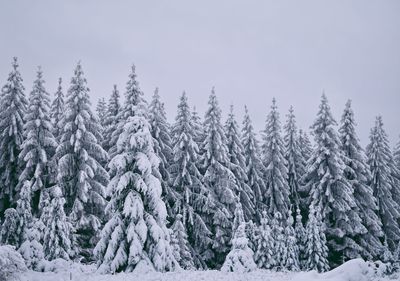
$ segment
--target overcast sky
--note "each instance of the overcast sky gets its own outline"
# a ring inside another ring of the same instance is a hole
[[[203,117],[210,91],[214,85],[225,117],[230,104],[234,104],[238,119],[241,125],[244,103],[248,106],[257,131],[263,129],[272,98],[276,97],[282,119],[290,105],[294,106],[299,126],[308,129],[316,115],[322,91],[326,93],[338,122],[347,98],[352,99],[358,125],[358,133],[364,145],[368,142],[369,131],[376,115],[381,114],[392,143],[397,142],[400,131],[400,1],[371,0],[353,1],[346,0],[324,1],[214,1],[124,1],[74,0],[70,1],[40,0],[30,1],[11,0],[0,2],[0,80],[3,85],[9,73],[12,56],[18,56],[27,93],[31,89],[37,65],[43,67],[48,92],[54,94],[58,76],[64,79],[64,88],[68,87],[76,62],[81,59],[91,92],[91,100],[94,105],[100,97],[108,97],[115,83],[123,93],[131,63],[136,64],[140,86],[149,100],[156,86],[160,87],[160,94],[166,105],[169,121],[174,120],[178,98],[184,89],[188,94],[191,105],[196,105]]]

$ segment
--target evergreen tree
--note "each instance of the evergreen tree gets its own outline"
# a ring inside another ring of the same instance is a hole
[[[121,109],[119,92],[117,88],[117,85],[115,85],[114,84],[112,93],[107,106],[107,110],[104,123],[104,140],[102,144],[104,149],[108,152],[111,147],[112,143],[111,142],[113,132],[116,130],[117,125],[119,121],[119,116]]]
[[[196,107],[193,107],[193,109],[191,113],[191,119],[193,127],[193,132],[194,130],[195,135],[194,139],[198,146],[200,148],[205,138],[205,133],[201,119],[196,109]]]
[[[172,231],[171,240],[174,243],[170,243],[175,247],[178,254],[176,255],[178,263],[183,269],[188,270],[194,269],[193,258],[191,252],[191,247],[187,239],[187,235],[185,227],[182,221],[182,214],[177,214],[174,222],[171,228]]]
[[[22,145],[22,150],[19,155],[20,162],[24,168],[19,178],[20,185],[28,184],[30,190],[33,194],[32,210],[35,215],[39,213],[39,201],[42,190],[49,187],[54,181],[54,173],[56,168],[53,159],[57,145],[57,143],[52,133],[53,129],[49,114],[50,101],[49,96],[45,89],[41,69],[39,68],[33,88],[29,98],[29,105],[26,114],[26,122],[24,126],[25,141]]]
[[[106,209],[110,217],[101,232],[101,238],[95,248],[94,253],[98,261],[100,272],[109,272],[132,271],[138,266],[148,266],[162,272],[173,270],[179,266],[173,255],[173,250],[170,244],[170,233],[166,226],[166,220],[167,214],[165,205],[161,198],[162,190],[157,174],[159,159],[153,150],[154,142],[150,130],[150,125],[145,117],[146,107],[140,99],[140,95],[127,95],[128,99],[124,115],[129,110],[133,115],[127,118],[122,126],[120,122],[122,131],[116,143],[116,153],[109,164],[111,179],[109,186],[111,197]]]
[[[238,201],[236,204],[235,214],[233,227],[232,232],[233,230],[232,248],[227,256],[223,265],[220,271],[231,272],[238,272],[242,273],[249,272],[255,270],[257,266],[254,261],[253,256],[254,255],[253,251],[249,248],[245,230],[246,226],[244,219],[243,211],[241,203]]]
[[[262,214],[260,227],[258,233],[257,249],[255,252],[254,258],[258,268],[263,269],[271,269],[275,266],[276,258],[274,251],[275,242],[272,237],[271,228],[269,224],[269,220],[267,212],[263,210]]]
[[[400,170],[400,141],[399,141],[396,146],[394,150],[394,159],[397,169]]]
[[[63,79],[59,78],[57,91],[56,91],[54,100],[53,100],[51,105],[50,116],[53,127],[53,134],[56,139],[59,140],[61,134],[62,128],[62,120],[64,113],[64,95],[62,89],[62,80]]]
[[[47,206],[46,205],[40,219],[45,226],[45,230],[43,238],[43,244],[44,256],[49,261],[60,258],[67,260],[69,260],[71,255],[73,255],[72,250],[71,235],[73,231],[73,227],[69,222],[64,211],[65,200],[59,187],[55,185],[51,190],[51,200]]]
[[[309,270],[316,270],[319,272],[329,271],[328,256],[328,248],[326,244],[325,229],[324,224],[322,220],[321,211],[318,206],[314,210],[314,205],[311,205],[310,210],[309,219],[306,226],[306,261],[304,269]]]
[[[289,239],[289,237],[285,237],[284,235],[283,220],[284,219],[282,215],[278,212],[277,211],[271,221],[271,233],[272,239],[274,242],[272,251],[274,254],[273,256],[275,260],[274,259],[274,264],[273,268],[276,270],[280,270],[284,269],[287,261],[283,259],[288,258],[288,255],[286,255],[287,250],[286,247],[286,239]]]
[[[387,239],[386,239],[390,249],[394,249],[400,240],[400,228],[398,223],[400,216],[400,207],[398,201],[395,199],[394,194],[399,187],[394,184],[395,182],[392,172],[394,168],[394,161],[390,149],[387,135],[383,127],[382,117],[378,116],[375,121],[375,125],[372,129],[370,135],[370,142],[367,147],[366,153],[368,158],[367,162],[370,168],[372,176],[370,184],[375,198],[376,198],[378,207],[378,213],[383,225],[383,230]]]
[[[98,141],[101,137],[101,128],[96,117],[91,113],[87,84],[81,65],[78,63],[71,81],[71,85],[68,91],[65,109],[65,115],[63,119],[62,134],[60,140],[60,145],[57,147],[56,156],[58,160],[58,169],[57,180],[65,195],[66,200],[65,209],[66,214],[70,216],[72,224],[76,230],[74,241],[76,240],[78,244],[78,253],[87,259],[90,259],[92,248],[95,244],[98,231],[101,226],[101,220],[104,213],[105,199],[105,186],[108,182],[108,175],[101,163],[107,160],[107,154],[102,148]]]
[[[264,181],[262,177],[263,170],[264,168],[259,156],[260,155],[260,151],[258,143],[248,111],[247,107],[245,105],[245,114],[243,122],[242,135],[242,141],[246,167],[246,172],[249,186],[253,192],[254,196],[253,198],[256,212],[255,219],[256,221],[260,221],[261,216],[259,215],[261,210],[265,209],[265,205],[263,202],[263,197],[266,193],[266,186]]]
[[[345,255],[351,258],[357,258],[360,253],[363,258],[370,260],[379,258],[382,251],[382,244],[378,237],[383,237],[382,224],[377,214],[377,205],[374,197],[372,188],[368,184],[371,177],[366,161],[366,157],[357,137],[355,130],[355,125],[354,114],[351,105],[351,101],[348,101],[341,119],[341,126],[339,130],[341,143],[341,148],[344,153],[344,162],[345,166],[344,171],[344,176],[351,184],[357,206],[357,211],[365,228],[358,236],[354,238],[359,246],[356,246],[357,251],[353,252],[349,252]]]
[[[25,232],[23,244],[19,247],[18,251],[24,259],[26,264],[30,269],[37,270],[40,263],[44,258],[44,252],[42,244],[40,243],[41,237],[39,230],[39,224],[35,218],[30,224],[30,225]]]
[[[284,150],[283,142],[281,136],[281,131],[279,117],[275,100],[273,99],[271,110],[267,118],[266,125],[263,136],[263,142],[262,146],[263,154],[263,163],[265,167],[264,178],[266,185],[266,192],[264,195],[264,201],[268,208],[268,212],[270,216],[274,216],[275,212],[286,215],[288,212],[290,204],[289,199],[289,187],[287,181],[287,169],[285,165]]]
[[[284,251],[282,259],[283,267],[284,268],[290,271],[300,271],[299,256],[299,247],[296,236],[296,233],[293,227],[294,220],[292,215],[289,210],[288,218],[286,224],[284,228],[283,236],[285,244]]]
[[[230,169],[235,176],[236,180],[236,184],[239,189],[239,195],[241,203],[243,207],[244,213],[246,220],[249,220],[253,218],[255,214],[255,210],[254,197],[253,191],[248,184],[247,185],[248,180],[246,172],[246,160],[244,156],[244,149],[241,142],[240,130],[234,115],[233,110],[233,106],[231,106],[227,121],[226,122],[225,128],[227,143]]]
[[[299,188],[300,204],[300,208],[303,219],[303,223],[305,224],[305,220],[308,216],[308,209],[309,205],[308,205],[311,200],[310,197],[309,199],[310,193],[309,186],[305,186],[304,181],[304,177],[303,177],[306,172],[307,163],[308,161],[311,157],[313,150],[313,148],[309,139],[307,133],[300,129],[299,132],[298,141],[301,155],[304,162],[303,163],[304,171],[300,174],[303,175],[299,180],[301,184]]]
[[[214,89],[213,88],[209,100],[209,107],[206,113],[204,124],[206,135],[205,139],[202,145],[202,153],[203,177],[205,185],[208,187],[211,194],[210,198],[211,202],[212,215],[210,223],[212,232],[214,236],[212,247],[215,256],[213,257],[209,266],[214,268],[222,265],[229,250],[228,244],[231,239],[231,221],[235,206],[235,194],[238,190],[236,183],[234,174],[229,169],[229,164],[228,149],[226,143],[225,133],[221,123],[221,111],[219,107]]]
[[[17,211],[13,208],[9,208],[5,210],[4,215],[4,220],[2,226],[0,230],[0,244],[5,245],[12,245],[18,247],[20,242],[20,217]]]
[[[104,129],[104,124],[107,113],[107,107],[106,102],[104,98],[100,98],[102,99],[99,99],[97,104],[96,107],[97,119],[98,117],[99,122],[103,129]]]
[[[289,112],[287,116],[287,122],[284,127],[285,131],[284,141],[285,147],[285,151],[284,155],[286,162],[287,172],[288,170],[287,177],[288,185],[289,185],[291,206],[296,209],[300,206],[300,197],[299,193],[301,184],[300,180],[302,175],[305,173],[305,161],[301,152],[299,140],[295,118],[293,107],[290,107]]]
[[[151,134],[154,140],[154,150],[156,154],[160,159],[159,169],[160,175],[159,180],[160,180],[163,192],[162,196],[166,205],[168,214],[172,219],[175,215],[172,209],[172,205],[178,200],[179,195],[171,188],[170,169],[170,164],[172,157],[172,148],[170,133],[170,128],[167,122],[164,106],[160,99],[158,88],[156,88],[149,109],[149,122],[151,126]]]
[[[307,133],[301,129],[300,128],[298,138],[299,146],[301,153],[303,160],[304,158],[305,164],[309,160],[312,154],[313,150],[313,148],[310,140]]]
[[[17,58],[14,57],[12,65],[13,69],[8,76],[7,83],[1,88],[0,103],[0,162],[0,218],[5,209],[15,205],[15,197],[20,191],[17,189],[18,179],[20,171],[18,163],[18,158],[24,138],[23,134],[24,118],[27,105],[27,101],[24,94],[24,88],[18,66]]]
[[[344,169],[345,165],[343,152],[340,149],[340,140],[335,129],[336,123],[332,116],[326,96],[323,95],[317,118],[312,127],[316,145],[315,149],[313,154],[308,162],[307,171],[305,175],[305,180],[307,188],[310,192],[310,200],[309,204],[315,208],[320,205],[322,218],[326,224],[326,235],[330,249],[330,261],[333,265],[342,263],[343,260],[353,258],[354,251],[360,251],[359,247],[352,237],[361,234],[365,229],[357,212],[355,200],[352,187],[350,183],[344,176]]]
[[[171,174],[172,186],[176,193],[180,195],[173,207],[175,212],[182,214],[182,219],[188,236],[188,240],[192,248],[192,254],[196,268],[206,268],[204,261],[211,260],[212,254],[210,251],[212,241],[211,238],[211,233],[206,223],[203,218],[210,218],[209,193],[210,193],[202,183],[202,177],[198,169],[199,153],[199,149],[195,140],[196,135],[187,100],[187,96],[184,92],[181,97],[175,122],[172,127],[173,159],[173,163],[170,168]]]
[[[300,269],[306,269],[306,264],[305,266],[306,260],[306,234],[304,226],[303,226],[301,213],[299,208],[297,208],[296,212],[295,231],[295,235],[297,243],[299,254],[299,265]]]

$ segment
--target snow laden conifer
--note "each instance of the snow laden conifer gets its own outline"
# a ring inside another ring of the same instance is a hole
[[[310,159],[311,155],[312,155],[313,149],[312,145],[307,133],[301,129],[299,131],[298,139],[300,151],[303,158],[306,164],[309,159]]]
[[[289,196],[290,202],[294,209],[296,209],[301,205],[300,201],[301,177],[305,172],[305,161],[301,152],[297,128],[295,118],[293,107],[290,107],[289,112],[287,116],[287,121],[284,127],[285,132],[284,137],[284,156],[286,161],[287,173],[287,179],[290,191]]]
[[[344,172],[345,166],[343,153],[340,148],[340,140],[335,129],[336,123],[331,113],[327,98],[323,94],[316,121],[311,126],[315,139],[316,146],[313,154],[308,162],[307,171],[305,175],[305,182],[308,190],[310,190],[310,200],[309,204],[315,208],[319,206],[321,211],[321,215],[326,224],[326,235],[330,252],[330,261],[333,265],[340,264],[344,260],[353,258],[354,252],[361,250],[353,238],[364,231],[364,227],[358,214],[352,187],[350,183],[344,176]]]
[[[274,254],[274,262],[273,269],[278,270],[278,271],[283,270],[287,261],[283,259],[288,257],[286,254],[287,249],[286,248],[286,239],[288,239],[289,238],[284,236],[283,217],[280,213],[281,212],[276,212],[273,217],[271,221],[271,233],[272,239],[274,242],[272,251]],[[286,215],[285,218],[286,220]]]
[[[299,256],[299,265],[300,269],[304,269],[306,268],[305,264],[306,258],[306,238],[304,224],[303,226],[301,212],[299,208],[297,208],[296,213],[295,228],[294,226],[295,231],[295,235],[297,243],[298,250]]]
[[[392,173],[394,166],[394,161],[390,149],[387,135],[383,127],[382,117],[378,116],[375,121],[375,125],[372,129],[370,135],[370,142],[367,147],[366,151],[367,157],[367,164],[369,165],[372,177],[371,180],[370,185],[373,191],[373,194],[377,201],[378,209],[378,213],[383,225],[383,229],[389,248],[393,250],[400,241],[400,229],[398,221],[400,217],[400,209],[398,201],[395,199],[394,194],[399,187],[395,185],[394,186],[395,180]]]
[[[170,177],[170,167],[172,156],[172,147],[170,133],[170,127],[167,121],[164,105],[161,101],[158,88],[156,88],[149,107],[149,121],[151,128],[151,134],[154,140],[154,150],[156,154],[160,159],[159,168],[160,176],[160,180],[163,192],[162,196],[166,205],[168,214],[171,217],[175,216],[171,206],[177,201],[179,196],[170,185],[171,178]]]
[[[253,191],[248,184],[248,180],[246,172],[246,160],[244,156],[244,149],[242,145],[239,127],[235,118],[233,110],[233,106],[231,106],[229,114],[225,126],[225,130],[227,142],[230,169],[235,176],[236,180],[236,184],[238,187],[239,196],[243,209],[246,220],[254,219],[255,211],[254,196]]]
[[[26,111],[27,103],[24,93],[24,88],[18,66],[17,58],[14,57],[12,64],[12,70],[9,75],[6,84],[1,88],[0,103],[0,176],[0,201],[2,208],[0,211],[1,216],[5,209],[15,205],[15,197],[19,192],[17,187],[20,170],[18,161],[18,157],[21,150],[24,137],[23,135],[24,117]]]
[[[65,107],[65,115],[63,119],[63,127],[59,145],[56,151],[56,157],[58,160],[58,167],[57,180],[66,198],[65,211],[70,218],[75,229],[74,238],[78,244],[77,252],[85,258],[90,260],[92,249],[96,241],[97,234],[101,226],[101,220],[104,214],[105,197],[105,186],[108,182],[108,174],[102,166],[101,163],[107,160],[107,154],[100,145],[98,140],[101,139],[101,127],[90,109],[89,92],[82,68],[79,62],[71,80],[71,85],[68,91]]]
[[[191,119],[193,127],[193,132],[194,130],[195,135],[194,139],[200,149],[205,137],[205,133],[202,121],[201,122],[201,118],[198,113],[195,106],[194,106],[191,113]]]
[[[206,223],[205,219],[210,218],[211,207],[209,197],[209,191],[202,182],[202,176],[198,168],[199,156],[199,149],[195,140],[196,134],[188,103],[186,94],[184,92],[180,99],[176,118],[171,130],[172,135],[173,155],[173,160],[171,166],[171,179],[172,187],[180,196],[173,206],[174,211],[182,215],[182,221],[187,233],[195,265],[198,268],[206,268],[205,261],[211,259],[212,255],[210,251],[212,241],[211,236],[212,234],[209,228],[210,225]]]
[[[293,227],[294,222],[293,217],[290,211],[289,212],[286,223],[284,226],[283,236],[284,242],[284,251],[282,257],[282,265],[284,269],[291,271],[300,271],[299,252],[299,244],[297,240],[296,233]]]
[[[344,171],[344,177],[351,183],[357,207],[357,211],[365,228],[360,234],[353,238],[362,250],[346,254],[351,258],[357,258],[360,253],[362,257],[368,260],[378,259],[382,251],[382,244],[379,238],[383,236],[382,228],[382,224],[377,214],[377,205],[374,197],[372,188],[368,184],[371,178],[364,151],[359,143],[355,130],[355,125],[354,114],[351,105],[351,101],[348,101],[341,119],[341,126],[339,130],[340,134],[341,148],[345,156],[344,161],[345,166]]]
[[[16,210],[13,208],[9,208],[5,210],[4,214],[4,218],[0,231],[0,244],[5,245],[12,245],[18,247],[20,242],[20,235],[19,231],[20,217]]]
[[[232,232],[233,232],[232,247],[230,251],[226,257],[224,264],[222,266],[221,271],[230,272],[237,272],[242,273],[249,272],[255,270],[257,266],[254,261],[253,257],[254,253],[248,246],[248,240],[245,229],[246,228],[246,224],[244,220],[243,210],[241,204],[239,200],[237,200],[235,212],[234,222]]]
[[[105,118],[107,114],[107,107],[106,102],[104,98],[100,98],[97,103],[96,108],[97,117],[99,121],[99,122],[103,129],[104,129],[104,124]]]
[[[108,152],[112,144],[111,141],[112,135],[116,128],[119,121],[119,114],[121,110],[120,99],[120,95],[116,85],[114,85],[113,90],[108,102],[106,116],[105,114],[104,129],[104,139],[102,145],[104,149],[104,150]]]
[[[99,266],[99,272],[105,273],[109,272],[132,271],[138,267],[148,267],[163,272],[173,270],[179,266],[176,262],[170,242],[170,233],[166,226],[167,211],[165,205],[161,198],[162,190],[161,185],[156,173],[158,169],[159,159],[153,149],[154,142],[150,130],[150,125],[144,115],[146,107],[141,100],[141,96],[136,91],[130,93],[127,97],[124,114],[128,116],[123,125],[120,125],[121,133],[116,144],[116,153],[109,164],[111,179],[109,186],[111,197],[106,209],[109,219],[101,232],[101,237],[94,250]],[[128,115],[128,109],[132,115]]]
[[[20,162],[24,168],[19,178],[20,185],[28,185],[33,197],[32,204],[33,209],[32,213],[36,215],[39,213],[39,203],[42,191],[52,185],[55,180],[54,176],[56,168],[53,158],[57,146],[57,142],[53,135],[53,129],[49,115],[50,105],[50,98],[44,86],[44,82],[41,69],[39,68],[36,79],[34,82],[33,88],[29,98],[29,105],[26,114],[24,128],[25,140],[22,146],[22,150],[19,156]]]
[[[60,137],[62,128],[62,120],[64,113],[64,96],[62,88],[62,78],[59,78],[58,83],[58,87],[56,93],[53,95],[55,96],[51,104],[50,116],[52,125],[53,127],[53,132],[52,130],[53,135],[56,139],[58,141]]]
[[[204,182],[211,193],[210,200],[212,215],[208,222],[214,236],[212,247],[214,255],[209,266],[213,268],[221,266],[225,259],[225,257],[229,250],[228,244],[231,239],[232,220],[235,207],[236,192],[238,191],[234,174],[229,169],[229,162],[228,151],[224,129],[221,124],[221,111],[219,107],[214,89],[213,88],[209,100],[209,107],[205,115],[204,127],[205,129],[205,139],[202,145],[202,165]]]
[[[262,137],[263,141],[262,146],[263,158],[263,162],[265,169],[263,177],[266,185],[266,192],[264,195],[264,201],[267,206],[269,215],[273,217],[278,211],[281,215],[286,216],[290,207],[289,196],[289,188],[287,180],[287,169],[285,165],[284,150],[283,142],[281,136],[281,128],[275,99],[273,99],[270,113],[268,115],[264,132]]]
[[[274,249],[275,242],[272,236],[271,228],[267,211],[263,210],[262,213],[260,224],[257,237],[257,248],[255,252],[254,258],[258,268],[263,269],[272,269],[275,265],[276,258],[275,254]]]
[[[248,183],[254,195],[253,199],[255,207],[256,212],[255,217],[255,221],[260,221],[261,215],[260,211],[264,209],[265,205],[263,202],[263,197],[266,193],[266,185],[262,177],[263,170],[264,168],[259,156],[260,154],[260,150],[254,129],[248,111],[247,107],[245,105],[245,112],[242,129],[242,142],[245,160],[247,179],[248,179]]]
[[[181,267],[186,270],[190,270],[195,268],[194,265],[193,258],[191,252],[192,252],[191,247],[187,239],[186,229],[182,221],[182,214],[177,214],[174,222],[171,228],[172,233],[171,236],[171,243],[177,253],[175,257]]]
[[[397,168],[400,172],[400,139],[399,141],[395,147],[393,155],[394,155],[394,160]]]
[[[64,211],[65,200],[59,186],[55,186],[51,188],[50,195],[51,200],[44,210],[40,219],[45,226],[43,241],[43,249],[45,258],[50,261],[59,258],[69,260],[73,253],[71,238],[72,233],[74,230],[67,217]]]
[[[326,244],[325,229],[324,231],[325,226],[322,219],[320,207],[312,205],[310,207],[309,218],[306,227],[306,251],[305,255],[306,259],[303,269],[308,270],[315,270],[319,272],[329,271],[328,254],[328,248]]]
[[[41,243],[41,234],[39,231],[39,221],[36,219],[34,219],[25,233],[23,242],[19,248],[18,251],[24,259],[26,264],[28,268],[35,270],[39,268],[40,263],[44,260],[44,252],[43,247]]]

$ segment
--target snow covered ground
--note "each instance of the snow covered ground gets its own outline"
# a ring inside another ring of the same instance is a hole
[[[61,267],[55,270],[59,272],[46,272],[44,273],[29,271],[17,276],[22,281],[62,281],[66,280],[85,281],[131,281],[135,280],[144,281],[178,281],[182,280],[187,281],[249,281],[315,281],[319,280],[328,281],[372,281],[377,280],[381,281],[400,280],[400,275],[393,275],[389,277],[383,277],[381,272],[382,268],[377,267],[375,265],[356,258],[329,272],[319,274],[315,272],[286,273],[280,272],[272,272],[264,270],[259,270],[249,273],[244,274],[236,273],[226,273],[219,271],[186,271],[165,273],[151,272],[145,272],[123,273],[112,275],[101,275],[93,272],[94,267],[73,265],[69,268]]]

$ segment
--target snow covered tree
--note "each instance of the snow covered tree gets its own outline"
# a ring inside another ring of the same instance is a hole
[[[16,251],[14,247],[9,245],[0,246],[0,280],[16,280],[20,279],[16,276],[20,274],[19,273],[27,271],[27,269],[23,259],[20,254]]]
[[[301,129],[300,128],[298,138],[299,146],[302,156],[302,157],[305,161],[307,163],[311,156],[313,151],[313,148],[310,140],[307,133]]]
[[[242,273],[249,272],[255,270],[257,266],[254,261],[253,257],[254,253],[249,247],[245,229],[246,229],[246,224],[244,218],[242,206],[239,200],[236,204],[235,214],[233,227],[232,231],[233,231],[232,247],[226,258],[221,270],[227,272],[238,272]]]
[[[287,261],[283,259],[289,257],[285,254],[287,249],[286,248],[286,242],[285,240],[289,238],[284,236],[283,220],[286,219],[286,215],[284,219],[283,216],[279,213],[281,212],[276,212],[273,217],[271,221],[271,235],[272,239],[274,242],[272,252],[274,253],[273,258],[274,256],[274,264],[273,269],[278,270],[283,270]]]
[[[256,212],[255,217],[255,221],[260,221],[261,215],[261,211],[266,207],[263,202],[263,198],[266,193],[266,185],[262,177],[263,170],[264,168],[259,156],[260,152],[257,139],[253,127],[248,111],[247,107],[245,105],[245,114],[243,122],[242,133],[242,141],[245,160],[247,178],[248,180],[248,184],[253,192],[254,197],[253,198]]]
[[[40,219],[45,226],[45,230],[43,238],[43,247],[45,258],[49,261],[60,258],[67,260],[69,260],[72,254],[72,248],[73,246],[70,239],[73,231],[73,227],[69,222],[64,211],[65,200],[59,187],[54,185],[51,190],[51,202],[45,208]]]
[[[162,190],[161,185],[156,173],[158,169],[159,159],[153,150],[154,142],[150,130],[150,125],[144,115],[145,111],[140,110],[147,107],[138,99],[131,98],[132,105],[126,104],[125,110],[130,109],[133,114],[125,120],[122,130],[117,142],[116,153],[109,164],[111,179],[108,187],[110,191],[111,197],[106,209],[110,218],[101,232],[101,237],[94,250],[98,263],[100,272],[109,272],[132,271],[138,266],[146,266],[162,272],[173,270],[179,266],[175,260],[170,242],[170,233],[166,226],[166,220],[167,214],[165,205],[161,198]]]
[[[286,161],[287,173],[287,179],[289,187],[290,193],[289,197],[291,205],[296,210],[300,205],[300,197],[299,193],[301,184],[300,178],[305,172],[305,161],[301,152],[297,128],[295,118],[293,107],[290,107],[289,112],[287,116],[287,121],[284,127],[285,131],[284,140],[284,148],[285,146],[284,156]]]
[[[212,206],[211,207],[212,212],[211,221],[208,221],[214,237],[212,248],[214,252],[214,255],[209,266],[214,268],[222,265],[229,250],[228,244],[231,239],[231,221],[235,207],[235,200],[238,189],[235,176],[229,169],[229,161],[227,143],[224,130],[221,124],[221,111],[219,107],[214,89],[213,88],[209,100],[209,107],[206,113],[204,124],[206,135],[205,139],[202,145],[202,153],[203,177],[205,185],[208,187],[211,194],[210,198]]]
[[[299,208],[296,209],[295,231],[295,235],[299,252],[299,265],[300,269],[304,269],[306,268],[305,264],[306,260],[306,240],[305,229],[303,225],[302,220],[301,212]]]
[[[103,129],[104,129],[104,126],[105,118],[107,114],[107,107],[106,102],[104,98],[100,98],[102,99],[99,99],[97,104],[96,107],[97,119],[98,117],[99,122]]]
[[[101,139],[101,127],[90,109],[89,90],[86,85],[87,83],[80,63],[78,63],[71,81],[71,85],[68,91],[65,107],[65,114],[62,124],[62,132],[59,145],[56,151],[56,157],[58,160],[58,167],[57,180],[66,198],[65,211],[70,218],[73,225],[76,231],[74,240],[78,243],[78,253],[89,260],[91,256],[92,249],[96,242],[96,235],[101,226],[101,220],[104,214],[104,207],[106,203],[104,199],[105,193],[105,186],[108,182],[108,174],[102,166],[101,163],[106,161],[108,156],[99,143],[98,139]]]
[[[4,213],[4,220],[2,226],[0,230],[0,244],[5,245],[12,245],[18,247],[20,242],[20,235],[19,230],[20,218],[18,212],[13,208],[8,208]]]
[[[199,155],[199,149],[195,140],[196,134],[188,103],[186,94],[183,92],[178,105],[178,110],[175,122],[172,127],[173,160],[170,168],[172,187],[180,196],[173,206],[175,212],[183,215],[182,219],[188,235],[188,240],[192,248],[192,254],[196,268],[206,268],[205,261],[211,259],[212,255],[210,251],[212,241],[211,238],[211,233],[206,223],[203,218],[210,218],[209,193],[210,193],[202,183],[202,176],[198,169]]]
[[[29,105],[26,114],[24,128],[25,140],[22,146],[22,150],[19,155],[20,162],[24,168],[19,177],[19,186],[29,184],[29,189],[33,196],[31,204],[33,208],[32,213],[36,216],[39,212],[39,206],[40,195],[43,189],[47,188],[55,182],[54,176],[56,168],[53,158],[57,146],[57,142],[53,135],[53,129],[49,115],[50,101],[49,95],[46,91],[40,67],[37,73],[37,78],[34,82],[33,88],[29,98]]]
[[[190,270],[194,268],[193,258],[191,252],[191,247],[187,239],[187,235],[185,227],[182,221],[182,214],[177,214],[174,222],[171,228],[172,232],[171,239],[173,247],[175,247],[178,254],[175,256],[181,267],[186,270]]]
[[[326,244],[326,238],[324,232],[325,232],[325,228],[321,214],[321,211],[317,205],[315,210],[312,204],[310,208],[309,218],[306,227],[306,260],[304,269],[309,270],[316,270],[319,272],[329,271],[328,254],[328,248]]]
[[[107,110],[104,123],[104,139],[102,144],[104,149],[108,152],[112,144],[111,141],[112,135],[116,128],[119,121],[119,114],[121,110],[120,99],[119,101],[120,97],[119,92],[117,88],[117,85],[115,85],[114,84],[112,93],[107,106]]]
[[[373,195],[373,190],[368,184],[371,177],[367,163],[365,154],[359,142],[355,129],[354,113],[351,107],[351,101],[348,101],[341,119],[341,126],[339,130],[340,134],[341,148],[345,156],[344,161],[345,166],[344,171],[344,176],[351,184],[357,206],[357,211],[365,228],[357,237],[353,237],[359,246],[355,252],[349,252],[345,255],[351,258],[357,258],[360,254],[364,259],[371,260],[379,258],[382,251],[382,244],[379,238],[383,236],[382,228],[382,224],[377,214],[377,207],[376,200]]]
[[[149,108],[149,122],[151,126],[151,134],[154,139],[154,150],[156,154],[160,159],[159,169],[160,175],[159,181],[160,180],[163,192],[162,196],[166,205],[168,214],[172,219],[175,215],[172,209],[172,205],[177,201],[179,196],[174,189],[171,188],[170,183],[170,167],[172,156],[172,148],[170,133],[170,128],[167,122],[164,106],[160,99],[158,88],[156,88],[151,102]]]
[[[40,263],[44,258],[44,252],[42,244],[40,243],[41,235],[39,231],[38,222],[35,218],[30,224],[30,225],[25,232],[24,241],[19,248],[18,251],[24,259],[26,264],[29,269],[37,270]]]
[[[262,213],[261,222],[259,229],[258,234],[257,248],[255,252],[254,259],[259,269],[271,269],[275,266],[276,258],[274,251],[274,245],[275,243],[272,236],[271,229],[267,212],[263,211]]]
[[[390,249],[394,249],[400,240],[400,229],[399,225],[400,211],[399,201],[395,200],[394,193],[400,188],[394,184],[395,182],[392,172],[394,168],[394,161],[390,149],[387,135],[383,127],[382,117],[378,116],[375,121],[375,125],[372,129],[370,135],[370,142],[367,147],[366,152],[368,158],[367,163],[369,165],[372,176],[370,184],[375,198],[376,198],[378,207],[378,214],[382,222],[385,235]]]
[[[254,219],[255,211],[254,196],[253,191],[248,184],[248,180],[246,172],[246,160],[244,156],[244,149],[242,145],[239,127],[235,118],[233,110],[233,106],[231,106],[229,115],[225,125],[225,130],[227,142],[230,171],[231,170],[235,176],[240,200],[243,207],[244,213],[246,220]]]
[[[275,99],[273,99],[270,113],[268,115],[266,122],[266,126],[263,135],[262,152],[263,150],[263,162],[265,169],[263,178],[264,178],[266,185],[266,192],[263,197],[264,201],[267,206],[269,215],[273,217],[275,213],[279,212],[282,215],[286,216],[290,207],[289,194],[289,188],[287,180],[287,169],[285,165],[284,150],[283,142],[281,136],[280,122]]]
[[[399,141],[396,146],[394,150],[394,160],[398,170],[400,170],[400,141]]]
[[[299,243],[297,242],[296,233],[293,227],[294,220],[292,215],[290,211],[287,217],[287,221],[285,227],[284,225],[283,237],[285,244],[284,251],[282,257],[282,264],[283,268],[292,271],[300,271],[299,254]]]
[[[302,183],[299,189],[300,201],[300,208],[303,219],[306,219],[308,216],[308,210],[310,199],[310,194],[309,185],[308,187],[304,185],[304,174],[305,174],[308,161],[311,157],[313,150],[313,148],[309,139],[308,134],[304,131],[300,129],[299,131],[298,140],[300,151],[302,157],[301,157],[304,161],[304,172],[302,173],[302,177],[298,180]],[[305,223],[305,220],[302,221]]]
[[[12,65],[13,69],[8,76],[7,83],[1,88],[0,103],[0,162],[0,218],[5,209],[15,205],[15,197],[20,191],[17,189],[18,179],[20,171],[18,163],[18,158],[24,138],[23,134],[24,118],[27,105],[27,101],[24,94],[24,88],[18,66],[17,58],[14,57]]]
[[[312,125],[316,146],[313,154],[308,162],[307,171],[304,177],[307,188],[310,192],[310,200],[309,204],[315,209],[318,205],[321,209],[321,214],[323,219],[326,224],[326,235],[328,242],[330,257],[330,261],[333,265],[340,264],[344,260],[353,258],[354,251],[360,251],[359,247],[352,237],[362,233],[365,229],[358,214],[352,187],[350,182],[344,176],[344,172],[345,164],[343,160],[345,158],[340,148],[341,146],[340,140],[335,129],[336,122],[332,116],[326,95],[323,94],[316,121]]]
[[[194,139],[198,146],[200,148],[205,138],[205,133],[204,128],[202,123],[201,118],[198,113],[195,106],[193,109],[191,113],[191,121],[193,126],[193,130],[195,134],[195,135]]]
[[[53,132],[52,132],[57,141],[58,141],[61,133],[62,127],[62,121],[61,123],[64,113],[64,95],[62,89],[62,78],[59,78],[57,91],[56,91],[54,100],[53,100],[51,105],[50,116],[53,127]]]

